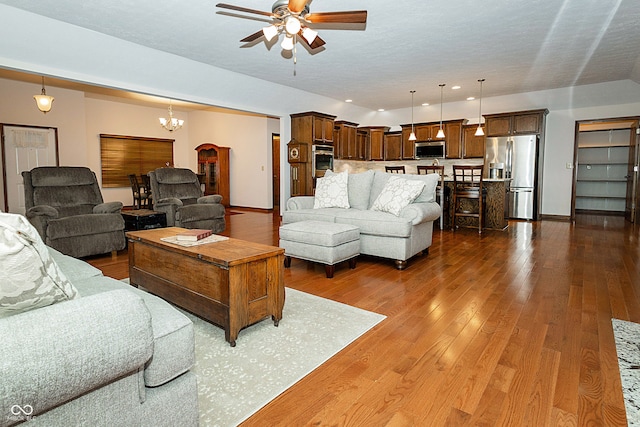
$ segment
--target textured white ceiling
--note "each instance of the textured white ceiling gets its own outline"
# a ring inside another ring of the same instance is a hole
[[[250,46],[243,47],[239,40],[265,26],[261,16],[248,14],[252,19],[233,18],[215,6],[216,0],[120,0],[100,1],[72,0],[0,0],[4,4],[229,70],[341,100],[349,98],[357,105],[373,109],[392,109],[409,107],[411,103],[410,90],[416,90],[415,104],[440,102],[439,83],[445,83],[444,102],[460,101],[479,94],[478,78],[486,78],[482,94],[492,96],[627,79],[640,83],[640,8],[637,0],[433,0],[429,1],[349,0],[314,0],[309,4],[312,12],[367,9],[368,18],[365,30],[320,29],[320,35],[327,42],[324,51],[310,53],[298,44],[295,77],[293,59],[283,57],[279,44],[268,44],[262,38]],[[270,12],[272,2],[261,0],[225,0],[226,3]],[[452,91],[452,85],[460,85],[463,89]]]

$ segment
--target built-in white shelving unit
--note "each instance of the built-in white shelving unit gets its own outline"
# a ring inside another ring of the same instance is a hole
[[[610,129],[606,130],[581,131],[579,135],[578,144],[577,179],[575,209],[580,210],[590,210],[624,212],[626,195],[627,183],[626,175],[628,170],[630,134],[630,129]]]

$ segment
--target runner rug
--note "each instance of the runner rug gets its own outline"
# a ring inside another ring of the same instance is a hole
[[[616,346],[621,382],[624,397],[628,426],[640,426],[640,324],[630,322],[617,319],[612,319],[613,328]]]

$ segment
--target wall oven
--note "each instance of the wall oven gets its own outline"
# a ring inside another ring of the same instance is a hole
[[[324,177],[326,170],[332,170],[333,168],[334,151],[333,146],[327,145],[312,145],[312,174],[313,178]]]
[[[445,145],[444,141],[431,141],[427,142],[416,142],[414,150],[414,159],[420,159],[445,158]]]

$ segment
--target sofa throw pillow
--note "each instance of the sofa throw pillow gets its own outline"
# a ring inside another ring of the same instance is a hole
[[[401,211],[418,197],[424,188],[424,182],[404,179],[399,177],[391,176],[374,202],[371,209],[378,211],[389,212],[398,217]]]
[[[316,185],[314,204],[314,209],[335,207],[336,208],[349,208],[348,189],[347,190],[348,176],[348,172],[344,172],[323,177],[318,179]]]
[[[4,317],[21,312],[49,305],[78,297],[78,293],[76,289],[69,281],[50,255],[48,249],[35,229],[23,215],[0,213],[0,317]]]
[[[370,202],[369,197],[372,183],[374,176],[374,170],[368,170],[360,173],[352,173],[348,174],[348,196],[350,208],[356,209],[367,210]],[[330,170],[325,171],[325,177],[334,175],[336,174]]]

